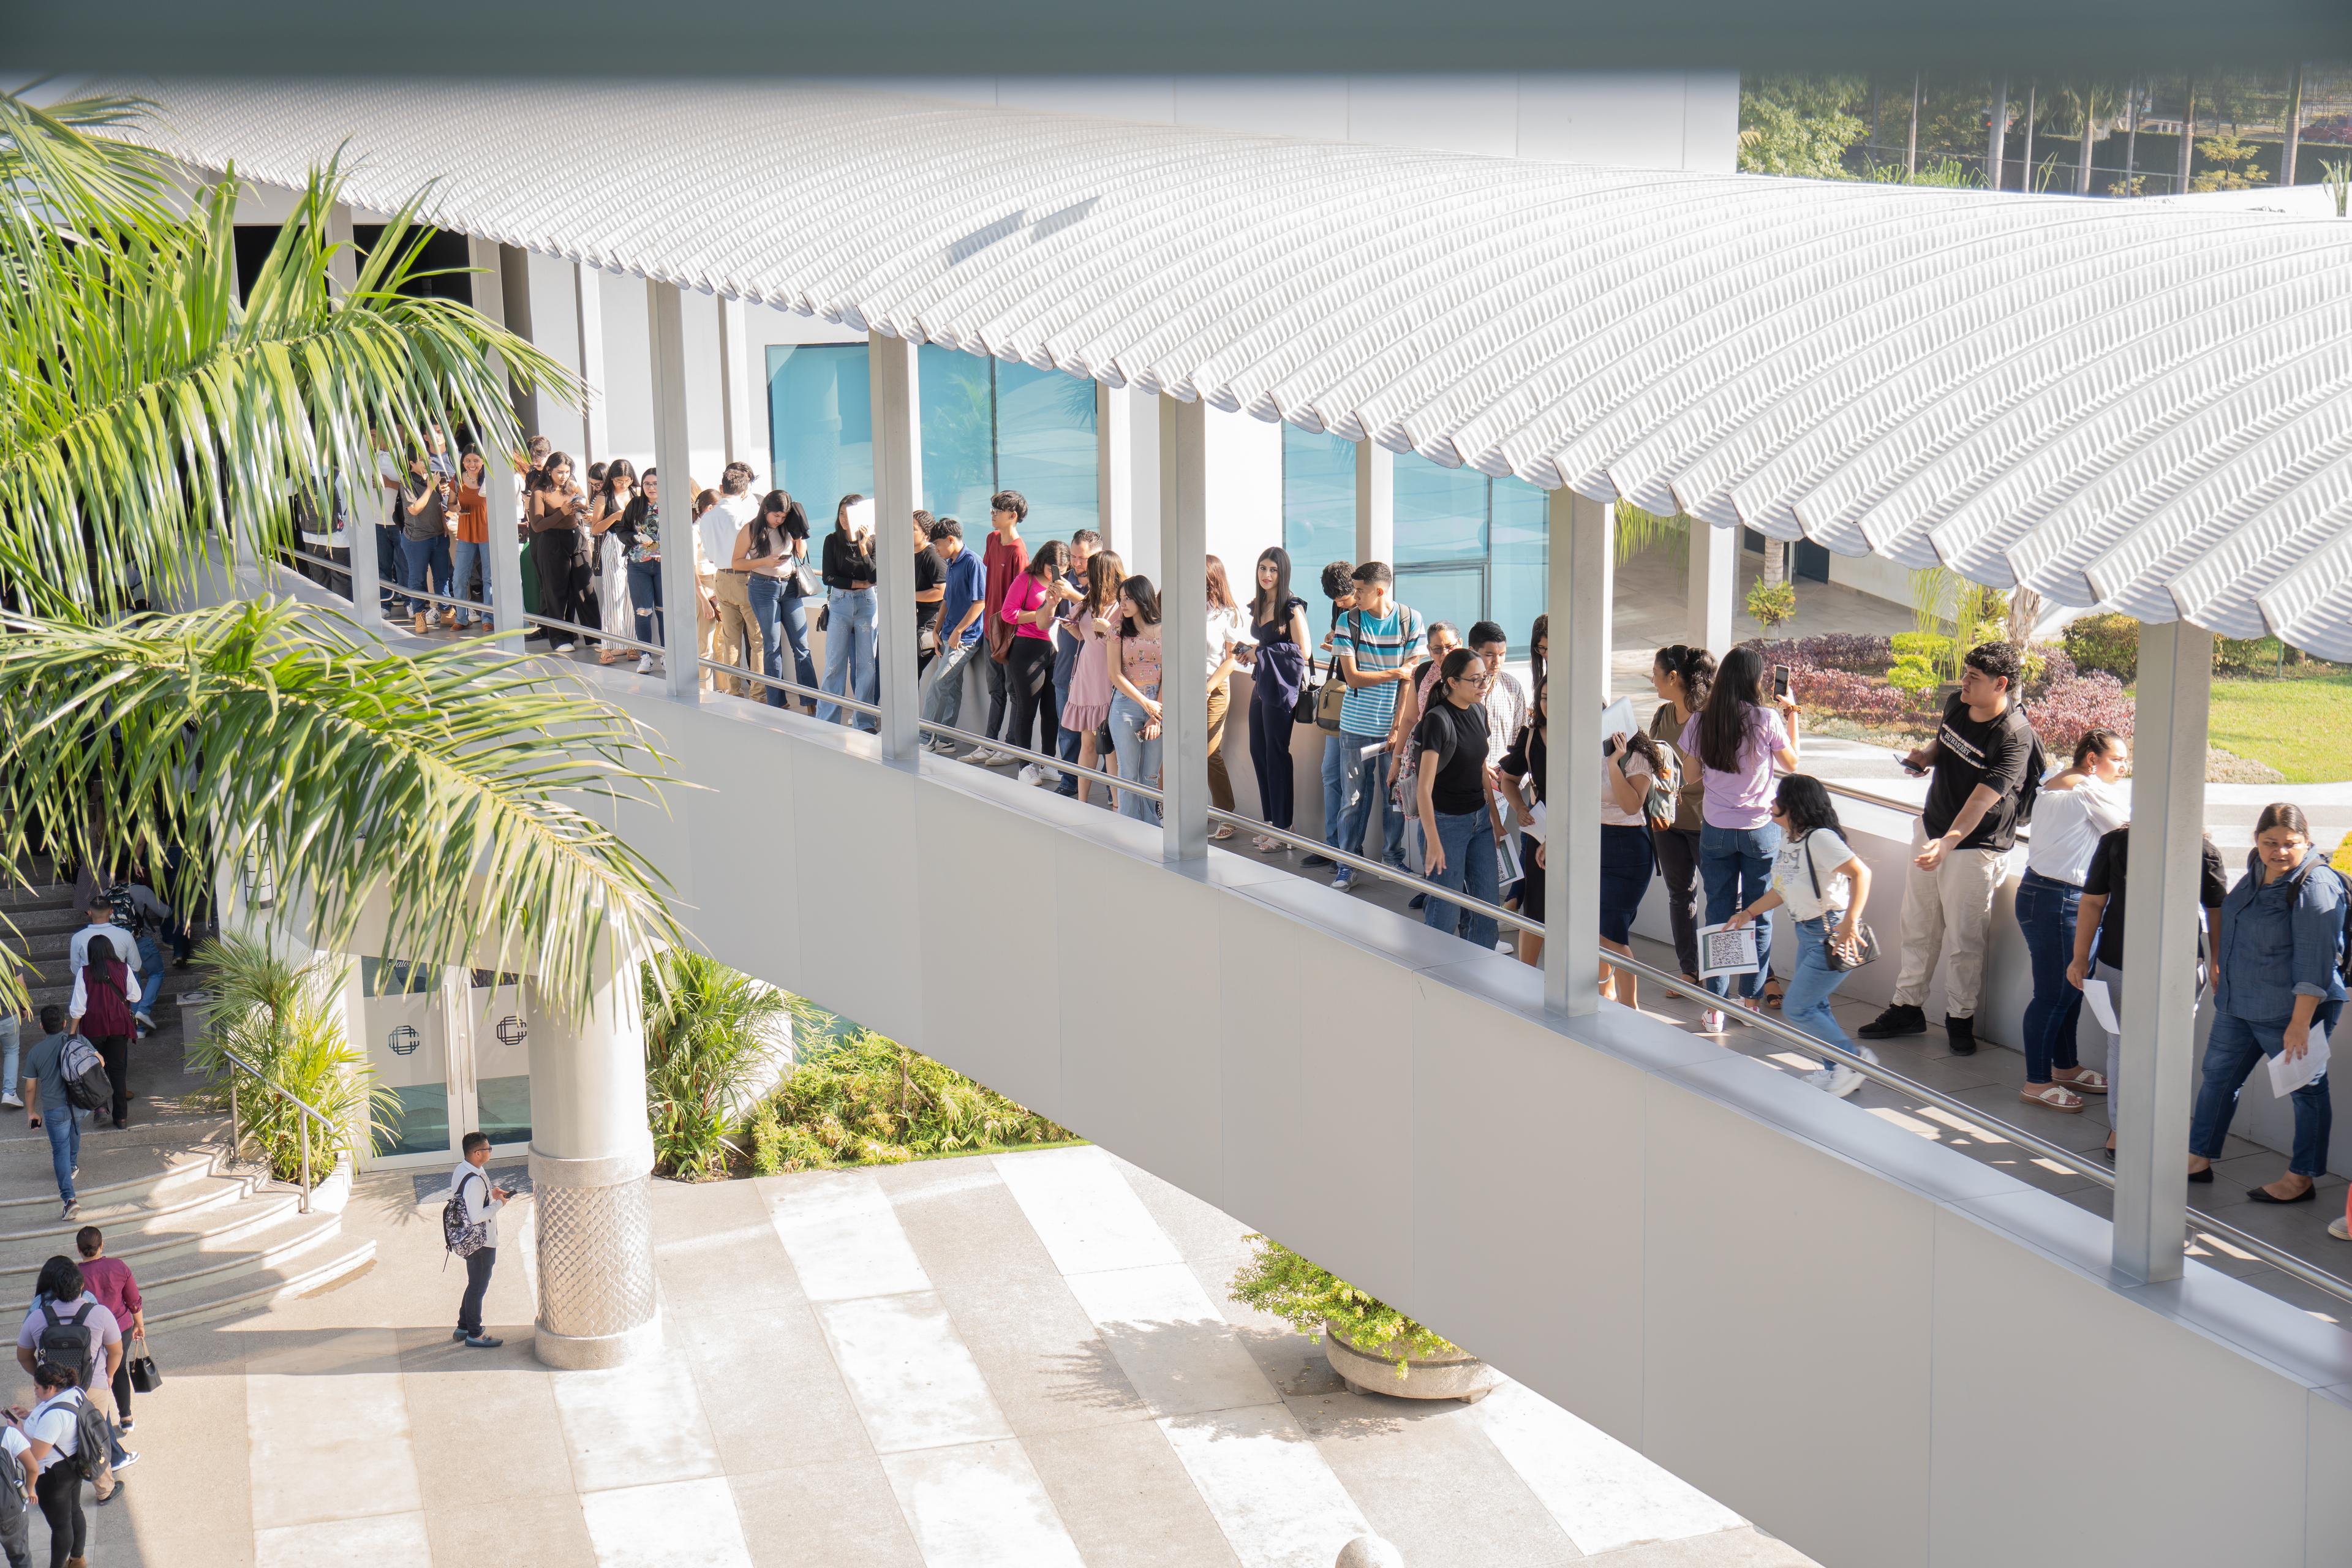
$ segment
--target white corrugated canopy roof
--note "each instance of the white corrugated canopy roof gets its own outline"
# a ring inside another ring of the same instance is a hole
[[[596,266],[1327,431],[1481,471],[1922,566],[1942,563],[1978,581],[2248,637],[2270,631],[2322,658],[2352,658],[2352,222],[2058,197],[1599,168],[1300,141],[934,102],[862,89],[801,85],[197,81],[104,83],[161,104],[156,143],[193,163],[291,185],[348,142],[352,202],[390,210],[431,183],[425,216],[442,226]]]

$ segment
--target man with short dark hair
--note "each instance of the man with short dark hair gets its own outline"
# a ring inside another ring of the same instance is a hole
[[[1076,659],[1083,647],[1083,639],[1070,629],[1069,622],[1057,620],[1055,633],[1054,710],[1056,720],[1067,706]],[[1101,535],[1094,529],[1079,529],[1070,537],[1068,567],[1060,590],[1066,603],[1084,601],[1089,561],[1101,550]],[[1058,729],[1058,753],[1065,762],[1076,763],[1082,752],[1084,737],[1080,731],[1064,725]],[[1076,796],[1078,775],[1064,772],[1055,791],[1066,798]]]
[[[466,1134],[461,1142],[462,1158],[453,1171],[449,1196],[462,1202],[466,1225],[484,1226],[484,1245],[465,1258],[467,1282],[459,1308],[457,1326],[452,1337],[472,1348],[498,1348],[503,1341],[484,1331],[482,1315],[484,1300],[496,1263],[498,1211],[513,1196],[508,1189],[491,1184],[483,1171],[492,1148],[488,1135],[477,1130]]]
[[[43,1037],[27,1048],[23,1058],[23,1100],[31,1109],[28,1128],[47,1131],[52,1151],[53,1167],[65,1220],[79,1215],[74,1183],[79,1165],[80,1122],[67,1097],[63,1070],[66,1015],[63,1005],[49,1004],[39,1013]]]
[[[950,516],[938,520],[930,530],[931,547],[946,566],[939,623],[940,655],[925,673],[920,705],[923,719],[938,724],[956,727],[960,722],[967,665],[982,644],[980,620],[983,614],[987,583],[982,558],[965,547],[960,521]],[[950,737],[939,734],[925,741],[929,749],[940,754],[952,753],[957,743]]]
[[[1364,853],[1364,832],[1377,798],[1384,799],[1391,774],[1388,739],[1400,686],[1412,679],[1426,627],[1419,613],[1391,600],[1392,571],[1385,562],[1369,562],[1356,567],[1354,607],[1339,617],[1331,645],[1339,674],[1348,687],[1340,714],[1341,773],[1346,799],[1335,830],[1327,825],[1327,841],[1346,853]],[[1404,869],[1402,848],[1403,812],[1385,809],[1381,847],[1370,852],[1395,868]],[[1343,863],[1334,875],[1333,889],[1347,891],[1357,874]]]
[[[102,885],[95,884],[85,900],[87,924],[73,933],[69,942],[68,979],[80,974],[88,961],[88,951],[94,937],[107,937],[118,961],[124,963],[137,985],[126,988],[130,994],[142,998],[134,1004],[134,1023],[142,1030],[152,1030],[155,1025],[145,1002],[144,953],[130,928],[119,919],[115,901]]]
[[[1326,843],[1334,843],[1344,803],[1341,737],[1326,731],[1321,770],[1323,791],[1323,833]],[[1320,587],[1330,603],[1330,623],[1318,652],[1328,662],[1340,616],[1355,606],[1354,564],[1342,559],[1327,563],[1319,575]],[[1318,868],[1335,864],[1329,857],[1310,852],[1300,860],[1303,867]],[[1310,664],[1308,685],[1312,685]]]
[[[929,511],[919,509],[912,512],[912,541],[914,555],[916,631],[919,684],[923,674],[940,651],[939,620],[945,595],[946,563],[931,547],[930,533],[936,520]]]
[[[1992,906],[2021,824],[2029,819],[2044,765],[2042,751],[2016,696],[2021,667],[2017,650],[2006,643],[1989,641],[1966,655],[1959,690],[1948,701],[1937,738],[1901,757],[1906,770],[1930,773],[1929,789],[1914,837],[1915,857],[1906,877],[1902,920],[1902,963],[1890,1006],[1858,1033],[1869,1040],[1925,1032],[1924,1003],[1939,958],[1946,960],[1947,1035],[1952,1055],[1971,1055]]]
[[[992,531],[982,554],[985,577],[982,635],[987,656],[982,667],[987,685],[989,701],[983,734],[990,742],[997,740],[1007,721],[1009,678],[1004,663],[1016,631],[999,614],[1006,594],[1027,568],[1028,552],[1019,531],[1029,509],[1021,492],[1007,489],[991,496]],[[962,760],[984,765],[1018,761],[1014,755],[982,745]]]

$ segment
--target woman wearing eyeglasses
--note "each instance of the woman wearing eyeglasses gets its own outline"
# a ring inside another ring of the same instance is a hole
[[[1417,808],[1425,843],[1424,875],[1429,880],[1491,904],[1499,897],[1499,872],[1495,845],[1500,827],[1486,782],[1488,719],[1482,700],[1487,679],[1485,664],[1473,650],[1458,647],[1444,656],[1432,702],[1412,738],[1418,763]],[[1431,895],[1423,910],[1425,924],[1447,931],[1458,931],[1471,942],[1492,952],[1499,931],[1494,918]]]

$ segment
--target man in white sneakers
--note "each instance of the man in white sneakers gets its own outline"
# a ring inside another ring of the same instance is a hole
[[[496,1260],[498,1212],[513,1195],[508,1189],[491,1184],[484,1172],[492,1147],[487,1134],[478,1131],[467,1133],[461,1143],[462,1157],[452,1173],[450,1198],[462,1202],[466,1225],[483,1227],[483,1246],[465,1258],[467,1280],[452,1338],[472,1348],[497,1348],[504,1342],[483,1331],[483,1304]]]

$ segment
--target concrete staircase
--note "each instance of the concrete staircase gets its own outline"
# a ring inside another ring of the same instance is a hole
[[[132,1047],[131,1126],[123,1131],[83,1123],[78,1219],[61,1219],[47,1131],[30,1129],[25,1111],[0,1110],[0,1302],[29,1300],[39,1268],[51,1255],[75,1256],[74,1233],[84,1224],[104,1228],[109,1254],[129,1263],[141,1286],[150,1326],[195,1321],[257,1309],[283,1297],[314,1292],[350,1279],[372,1265],[375,1243],[344,1237],[341,1214],[317,1204],[304,1215],[299,1189],[231,1156],[227,1118],[204,1100],[205,1083],[184,1068],[177,994],[192,984],[190,972],[169,972],[155,1013],[159,1031]],[[83,921],[68,886],[0,893],[0,902],[38,972],[31,980],[35,1009],[68,996],[68,941]]]

